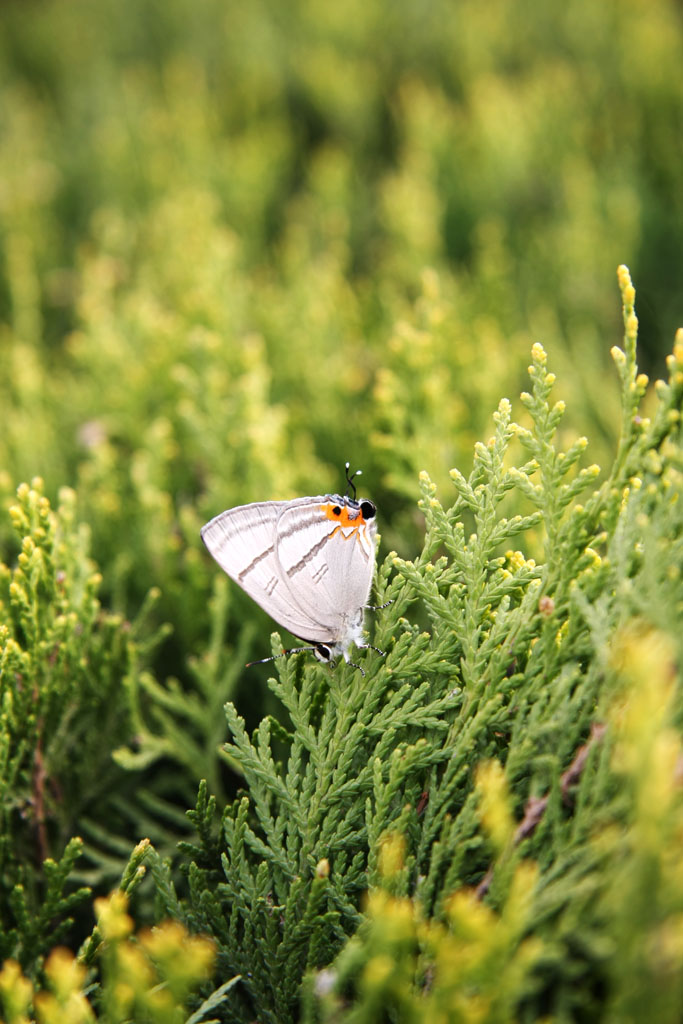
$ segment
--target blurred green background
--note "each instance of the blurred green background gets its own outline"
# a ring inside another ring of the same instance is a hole
[[[533,341],[543,341],[569,409],[565,430],[590,437],[589,460],[609,459],[618,429],[617,385],[608,350],[622,336],[615,267],[628,263],[638,290],[642,368],[658,376],[683,314],[683,7],[678,0],[553,0],[543,5],[505,0],[293,2],[208,0],[5,0],[0,17],[0,492],[8,504],[19,481],[41,474],[51,498],[63,483],[76,487],[109,604],[133,616],[151,585],[161,587],[160,615],[175,631],[158,656],[157,673],[184,675],[187,658],[208,643],[206,603],[218,571],[201,549],[198,527],[224,508],[241,502],[342,489],[344,460],[364,469],[363,490],[379,504],[384,546],[414,555],[423,528],[415,509],[418,471],[425,469],[446,491],[450,467],[469,468],[473,442],[487,434],[499,397],[518,398]],[[259,621],[250,654],[267,654],[269,624],[242,595],[231,594],[233,641],[248,619]],[[0,539],[6,558],[14,548],[4,520]]]

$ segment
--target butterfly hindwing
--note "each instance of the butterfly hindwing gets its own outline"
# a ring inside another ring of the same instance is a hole
[[[278,519],[276,549],[280,565],[298,605],[327,628],[330,639],[338,640],[351,616],[355,617],[367,602],[373,578],[376,528],[374,520],[366,522],[360,517],[357,525],[350,525],[344,513],[346,506],[345,499],[327,495],[291,503],[282,511]],[[341,517],[334,516],[335,509],[340,509]]]

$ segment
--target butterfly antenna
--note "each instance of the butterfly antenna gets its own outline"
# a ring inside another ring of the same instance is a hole
[[[350,491],[353,491],[352,499],[356,501],[356,487],[353,481],[356,476],[362,475],[362,471],[358,470],[349,476],[350,463],[346,461],[345,466],[346,479],[348,484],[347,493],[347,497],[351,497]]]

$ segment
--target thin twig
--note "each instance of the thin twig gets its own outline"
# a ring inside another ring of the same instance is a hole
[[[604,723],[594,723],[589,738],[586,743],[579,747],[570,765],[562,775],[560,779],[560,788],[565,805],[571,802],[569,789],[578,782],[584,769],[590,751],[594,744],[602,739],[605,734],[607,727]],[[524,815],[514,834],[513,841],[513,846],[517,846],[522,840],[531,836],[540,822],[547,808],[550,797],[549,793],[541,797],[533,796],[529,798],[525,807]],[[491,865],[475,890],[478,899],[482,899],[488,891],[493,877],[494,869]]]

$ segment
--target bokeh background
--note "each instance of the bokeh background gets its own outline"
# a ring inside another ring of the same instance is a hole
[[[449,468],[469,468],[473,443],[486,436],[500,396],[510,396],[517,416],[532,342],[542,341],[568,407],[564,430],[589,436],[588,460],[607,461],[614,451],[619,421],[616,379],[608,351],[622,337],[615,267],[628,263],[638,290],[641,368],[660,376],[683,312],[683,10],[680,0],[551,0],[543,5],[510,0],[350,0],[346,3],[263,0],[4,0],[0,16],[0,493],[7,505],[20,481],[40,475],[51,498],[64,483],[77,489],[79,516],[89,525],[105,603],[133,616],[152,585],[162,589],[158,613],[174,630],[156,656],[157,674],[186,676],[187,659],[208,644],[207,603],[218,573],[198,542],[200,523],[237,502],[341,490],[344,460],[364,469],[364,490],[379,505],[384,545],[409,556],[418,549],[423,524],[415,509],[418,472],[426,468],[447,496]],[[267,654],[269,623],[243,596],[234,594],[229,643],[255,622],[247,654]],[[5,516],[0,541],[8,558],[15,544]]]

